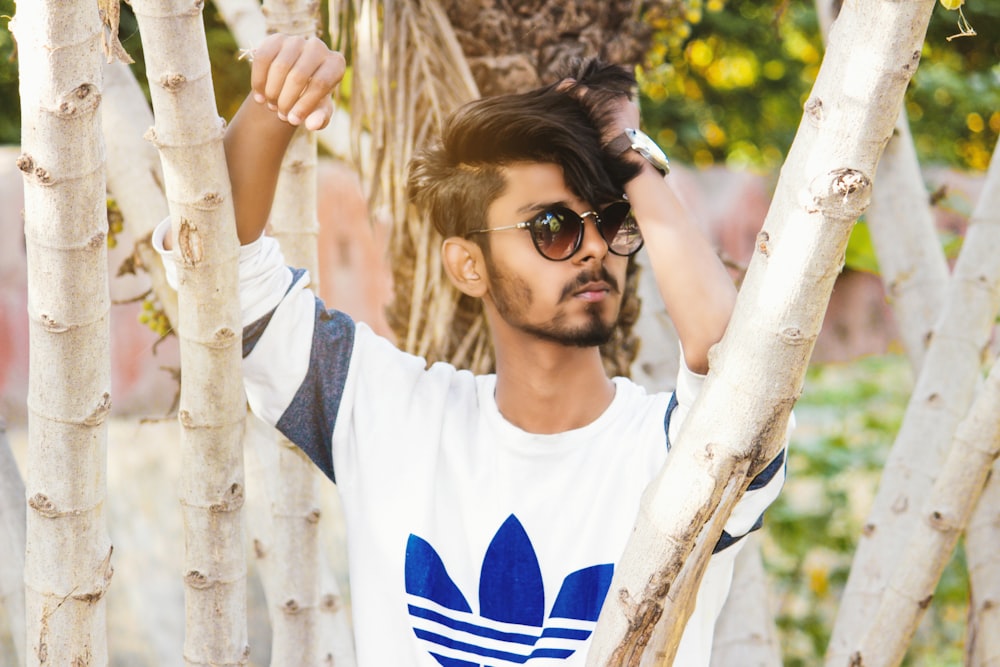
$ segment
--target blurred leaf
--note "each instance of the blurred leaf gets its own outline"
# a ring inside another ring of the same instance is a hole
[[[846,268],[878,275],[879,271],[878,262],[868,226],[863,222],[858,222],[853,229],[846,249],[845,264]]]

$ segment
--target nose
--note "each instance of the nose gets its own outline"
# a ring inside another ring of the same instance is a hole
[[[603,260],[609,251],[608,245],[601,233],[598,224],[598,219],[596,211],[589,211],[580,215],[583,220],[583,238],[579,249],[573,258],[575,262],[582,263],[592,258]]]

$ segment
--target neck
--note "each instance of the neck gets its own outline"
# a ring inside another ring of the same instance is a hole
[[[529,341],[521,340],[516,343],[495,340],[496,358],[496,402],[501,413],[509,422],[528,432],[543,434],[557,433],[583,427],[598,418],[610,404],[615,394],[614,384],[605,374],[598,347],[583,348],[572,347],[533,338]]]

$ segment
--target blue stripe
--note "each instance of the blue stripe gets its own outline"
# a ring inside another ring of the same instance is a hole
[[[783,468],[785,461],[785,449],[781,449],[783,450],[768,464],[766,468],[762,471],[753,479],[748,487],[748,490],[753,490],[761,488],[767,485],[777,474]]]
[[[583,641],[587,639],[591,634],[591,631],[585,630],[580,630],[564,628],[548,628],[543,631],[541,638],[549,637]]]
[[[423,630],[414,628],[414,632],[418,638],[449,648],[462,651],[470,654],[499,659],[522,664],[533,658],[566,658],[574,653],[576,649],[536,649],[531,654],[526,656],[477,646],[456,640]]]
[[[713,551],[713,554],[717,553],[725,549],[744,538],[747,535],[761,528],[763,524],[763,514],[761,514],[751,528],[745,533],[735,537],[724,530]]]
[[[315,299],[315,320],[310,359],[306,375],[291,402],[276,424],[279,431],[306,453],[325,475],[332,481],[336,481],[332,458],[332,436],[348,372],[354,342],[355,324],[346,314],[327,310],[320,299]]]
[[[664,423],[664,430],[666,438],[666,448],[669,453],[671,445],[669,434],[670,420],[675,409],[678,405],[678,401],[676,391],[674,391],[671,395],[668,405],[665,412]]]
[[[252,323],[244,327],[242,335],[242,357],[245,358],[251,353],[270,322],[276,309],[275,308]],[[290,269],[292,275],[292,279],[288,289],[285,294],[286,297],[288,293],[295,284],[305,273],[305,269]]]
[[[408,605],[409,615],[436,622],[447,627],[483,637],[533,646],[537,641],[538,637],[526,634],[505,632],[453,619],[437,612],[412,605]]]

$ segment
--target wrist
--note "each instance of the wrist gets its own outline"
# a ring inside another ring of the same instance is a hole
[[[638,164],[642,163],[653,167],[662,177],[669,173],[669,160],[663,151],[653,140],[640,130],[631,128],[625,128],[622,133],[604,145],[605,150],[616,157]]]

